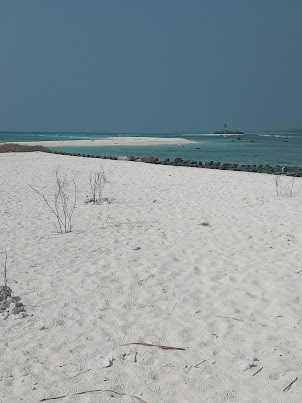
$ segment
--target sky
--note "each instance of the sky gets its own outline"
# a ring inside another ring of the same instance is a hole
[[[233,130],[269,130],[302,128],[302,0],[43,0],[0,0],[0,131],[50,131],[139,133],[204,132],[223,129],[225,123]]]

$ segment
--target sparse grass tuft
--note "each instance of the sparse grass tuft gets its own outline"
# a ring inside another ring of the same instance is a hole
[[[274,175],[273,178],[275,184],[275,188],[277,197],[281,196],[282,197],[289,197],[289,198],[297,196],[300,192],[302,188],[295,186],[296,182],[296,178],[294,177],[290,178],[282,175]]]

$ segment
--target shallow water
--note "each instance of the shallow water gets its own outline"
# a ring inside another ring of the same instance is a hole
[[[260,163],[274,165],[302,166],[302,130],[295,131],[283,131],[267,133],[251,133],[241,136],[241,140],[237,140],[237,136],[209,136],[177,134],[143,134],[97,133],[0,133],[0,142],[24,141],[98,139],[115,136],[118,137],[170,137],[183,138],[194,141],[195,143],[184,145],[184,147],[179,147],[175,145],[143,146],[139,145],[135,146],[67,147],[50,147],[54,150],[75,153],[117,157],[123,155],[132,155],[139,157],[150,154],[162,161],[168,157],[171,161],[175,158],[179,157],[185,160],[192,160],[205,162],[210,161],[223,163],[254,164]]]

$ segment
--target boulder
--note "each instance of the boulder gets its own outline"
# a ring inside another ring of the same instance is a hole
[[[135,161],[136,158],[132,155],[128,156],[127,157],[127,161]]]
[[[150,155],[147,155],[141,158],[142,162],[149,163],[155,163],[158,159]]]

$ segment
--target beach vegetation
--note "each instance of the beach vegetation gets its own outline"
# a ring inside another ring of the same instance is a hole
[[[4,282],[3,280],[4,285],[2,286],[0,286],[0,302],[4,300],[9,296],[11,295],[11,291],[9,287],[7,285],[7,252],[5,249],[5,254],[4,271]]]
[[[53,195],[53,200],[51,201],[42,193],[38,190],[31,186],[30,186],[32,190],[36,192],[44,201],[46,205],[55,216],[58,224],[60,233],[68,233],[72,231],[72,219],[74,211],[76,206],[77,196],[77,189],[76,185],[75,180],[69,181],[66,176],[60,173],[60,168],[57,168],[55,172],[55,183]]]
[[[105,172],[103,167],[101,166],[97,171],[93,172],[90,173],[89,181],[90,185],[90,196],[86,202],[87,203],[98,204],[102,204],[104,200],[103,199],[103,193],[105,185],[110,181],[111,170],[107,175]]]
[[[0,144],[0,153],[7,153],[26,152],[42,152],[51,153],[53,152],[49,148],[38,145],[34,145],[32,146],[28,145],[24,145],[13,143],[3,143],[5,144]]]
[[[290,178],[282,175],[274,175],[273,178],[275,185],[275,189],[277,197],[281,196],[282,197],[293,197],[297,196],[300,192],[301,188],[296,186],[296,180],[295,176]]]

